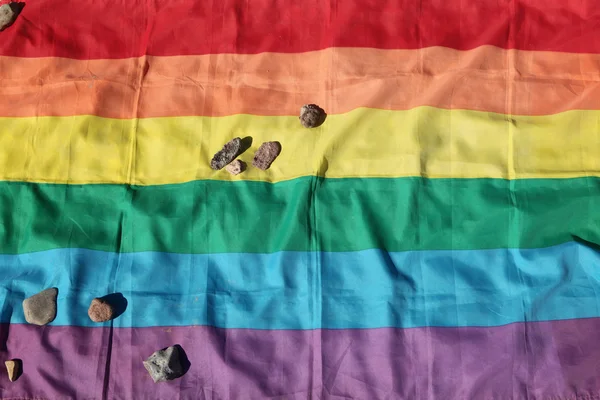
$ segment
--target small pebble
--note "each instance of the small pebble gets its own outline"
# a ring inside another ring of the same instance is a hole
[[[318,127],[325,121],[326,115],[325,111],[317,105],[313,104],[308,104],[301,107],[300,115],[299,118],[302,125],[306,128],[311,128]]]
[[[184,368],[182,364],[178,346],[173,346],[157,351],[151,355],[148,359],[143,362],[144,366],[149,373],[155,383],[172,380],[180,377],[184,375]]]
[[[23,308],[26,321],[31,324],[40,325],[45,325],[51,322],[55,319],[57,310],[57,301],[58,289],[54,287],[45,290],[24,300],[23,303]]]
[[[223,168],[228,164],[232,162],[239,154],[241,150],[242,146],[242,141],[238,136],[224,145],[222,149],[215,154],[210,164],[211,168],[215,170],[219,170]]]
[[[13,24],[19,14],[20,10],[22,9],[22,5],[19,3],[11,3],[9,4],[4,4],[0,6],[0,31],[2,31]]]
[[[228,165],[227,164],[226,169],[229,173],[233,175],[237,175],[244,171],[246,169],[246,165],[243,161],[239,160],[235,160]]]
[[[281,151],[281,144],[275,141],[273,142],[266,142],[262,144],[256,152],[254,156],[253,163],[254,166],[262,170],[267,170],[275,159],[277,158]]]
[[[114,315],[114,309],[110,304],[103,300],[99,298],[94,298],[92,301],[88,310],[88,314],[91,320],[95,322],[104,322],[108,321],[112,319]]]
[[[13,382],[20,376],[22,370],[21,361],[19,360],[9,360],[4,362],[7,370],[8,376],[10,381]]]

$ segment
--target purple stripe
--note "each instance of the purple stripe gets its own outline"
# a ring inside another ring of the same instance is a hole
[[[96,328],[53,326],[4,325],[0,327],[5,358],[22,358],[25,373],[16,383],[9,383],[4,373],[0,374],[1,394],[3,398],[152,399],[259,399],[268,398],[305,399],[309,397],[327,399],[505,399],[596,398],[600,393],[600,342],[597,338],[600,327],[600,318],[518,324],[489,328],[433,328],[352,330],[276,331],[233,329],[228,330],[204,327]],[[191,362],[190,371],[181,379],[167,383],[153,384],[142,366],[142,360],[157,349],[178,343],[184,347]]]

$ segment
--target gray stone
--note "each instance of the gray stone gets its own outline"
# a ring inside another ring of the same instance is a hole
[[[234,161],[227,165],[225,169],[231,174],[233,175],[237,175],[244,171],[246,169],[246,165],[243,161],[239,160],[234,160]]]
[[[21,3],[10,3],[8,4],[4,4],[0,6],[0,32],[12,25],[18,16],[23,6]]]
[[[23,308],[26,321],[31,324],[40,325],[45,325],[51,322],[55,319],[57,310],[57,301],[58,289],[53,287],[45,290],[24,300],[23,303]]]
[[[326,114],[324,110],[317,105],[313,104],[308,104],[301,107],[300,115],[299,118],[302,125],[307,128],[312,128],[320,126],[324,122],[326,118]]]
[[[212,160],[210,164],[211,168],[215,170],[219,170],[223,168],[228,164],[232,162],[240,153],[242,149],[242,141],[238,136],[224,145],[224,147],[214,155]]]
[[[144,366],[149,373],[155,383],[172,380],[180,377],[185,374],[184,368],[178,346],[172,346],[167,348],[157,351],[151,355],[148,359],[143,362]]]

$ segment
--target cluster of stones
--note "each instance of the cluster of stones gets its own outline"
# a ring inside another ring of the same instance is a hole
[[[246,170],[246,163],[236,158],[244,152],[241,138],[236,137],[225,144],[222,149],[215,153],[210,163],[211,168],[215,170],[220,170],[224,168],[232,175],[237,175]],[[253,156],[252,166],[264,171],[268,169],[281,152],[282,148],[280,143],[276,141],[263,142]],[[326,118],[326,112],[316,104],[308,104],[301,107],[299,119],[302,126],[306,128],[314,128],[323,124]]]
[[[154,352],[143,364],[146,369],[155,383],[172,380],[183,376],[185,372],[184,366],[182,362],[183,356],[183,350],[178,346],[173,346]],[[26,321],[30,324],[41,326],[45,325],[51,322],[56,318],[57,312],[57,305],[58,289],[54,287],[42,291],[24,300],[22,304]],[[112,320],[116,315],[114,307],[106,299],[100,298],[94,298],[91,302],[88,311],[88,315],[91,320],[98,323],[106,322]],[[5,364],[10,382],[14,382],[20,376],[23,370],[21,360],[17,359],[5,361]]]
[[[28,323],[35,325],[42,326],[51,322],[56,318],[57,312],[57,303],[58,289],[53,287],[36,294],[28,298],[23,301],[23,309],[25,318]],[[100,298],[94,298],[91,303],[88,312],[90,319],[95,322],[105,322],[113,319],[114,313],[114,307],[106,301]]]
[[[156,351],[142,363],[155,383],[168,381],[179,378],[185,374],[185,368],[183,363],[184,353],[180,346],[176,345]],[[57,314],[57,306],[58,288],[52,287],[25,299],[22,304],[25,318],[29,324],[43,326],[53,321]],[[224,168],[233,175],[237,175],[246,170],[246,163],[236,158],[244,152],[243,145],[241,138],[236,137],[224,145],[222,149],[215,154],[210,164],[211,168],[215,170],[220,170]],[[279,155],[282,149],[281,144],[276,141],[263,142],[254,155],[252,165],[261,170],[267,170]],[[109,302],[102,298],[94,298],[89,306],[88,315],[93,322],[100,323],[112,320],[115,316],[115,309]],[[318,106],[313,103],[302,106],[299,117],[301,125],[308,129],[320,126],[325,121],[326,113]],[[13,24],[23,7],[22,3],[8,3],[0,6],[0,32]],[[5,361],[8,377],[11,382],[17,380],[23,371],[22,362],[19,358]]]

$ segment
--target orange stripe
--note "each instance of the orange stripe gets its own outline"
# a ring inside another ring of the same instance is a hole
[[[599,109],[600,100],[600,55],[507,50],[486,46],[468,51],[462,51],[439,47],[416,50],[384,50],[360,48],[336,48],[298,54],[268,53],[250,55],[230,54],[192,56],[149,57],[112,60],[77,60],[61,58],[24,58],[0,57],[0,115],[13,117],[30,116],[63,116],[88,114],[114,118],[202,115],[207,116],[223,116],[243,113],[261,115],[297,115],[300,105],[311,102],[321,104],[329,114],[340,114],[361,107],[395,110],[403,110],[425,105],[449,109],[466,109],[518,115],[546,115],[574,109]],[[141,82],[142,89],[139,99],[136,94]]]

